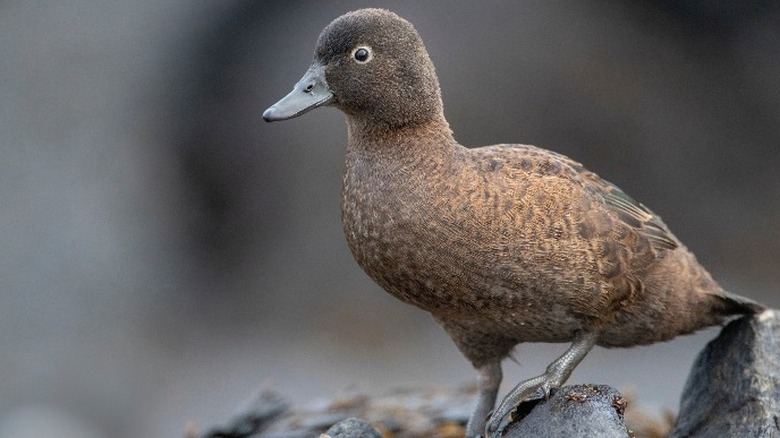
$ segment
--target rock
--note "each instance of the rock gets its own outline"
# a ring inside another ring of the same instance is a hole
[[[627,402],[615,389],[605,385],[575,385],[561,388],[549,400],[525,402],[518,409],[520,418],[514,419],[506,428],[502,437],[507,438],[514,438],[534,436],[543,437],[586,437],[625,438],[631,436],[625,424],[623,416]]]
[[[326,433],[320,436],[320,438],[381,438],[381,434],[366,421],[358,418],[349,418],[335,424],[328,429]]]
[[[768,310],[760,314],[750,317],[743,317],[728,324],[717,338],[709,343],[699,355],[693,366],[682,395],[678,421],[670,437],[702,438],[717,437],[780,437],[780,311]]]
[[[246,438],[265,430],[289,409],[287,402],[277,394],[263,389],[252,399],[238,410],[236,414],[224,425],[213,428],[200,436],[200,438]],[[195,431],[190,431],[185,434],[186,438],[199,436]]]

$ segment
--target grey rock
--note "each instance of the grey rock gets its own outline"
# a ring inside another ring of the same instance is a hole
[[[768,310],[755,316],[741,318],[728,324],[717,338],[709,343],[699,355],[693,366],[682,395],[678,422],[671,434],[672,438],[747,437],[780,437],[780,313],[776,310]]]
[[[625,438],[630,436],[623,417],[627,402],[617,390],[605,385],[573,385],[562,388],[546,401],[537,401],[535,407],[533,401],[520,404],[518,416],[505,429],[502,437],[507,438],[532,437],[582,437]]]
[[[287,402],[280,396],[272,391],[262,390],[251,400],[239,409],[237,413],[224,425],[213,428],[202,435],[202,438],[246,438],[256,434],[266,429],[272,424],[289,409]]]
[[[357,418],[348,418],[333,425],[326,433],[321,436],[321,438],[381,438],[381,434],[375,429],[365,420]]]

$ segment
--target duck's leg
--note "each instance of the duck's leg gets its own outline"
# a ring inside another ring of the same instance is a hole
[[[579,331],[572,344],[565,353],[549,365],[544,374],[521,382],[505,397],[493,413],[487,423],[486,436],[490,436],[497,431],[504,417],[521,402],[536,394],[540,396],[549,397],[551,388],[559,388],[569,377],[574,369],[594,346],[598,336],[596,332],[584,331]]]
[[[483,430],[487,418],[495,404],[497,394],[502,378],[501,360],[488,363],[477,368],[478,376],[477,382],[478,390],[478,398],[476,406],[468,421],[466,429],[466,438],[475,438],[479,436]]]

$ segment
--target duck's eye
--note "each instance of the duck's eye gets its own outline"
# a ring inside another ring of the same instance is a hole
[[[371,60],[372,56],[370,48],[363,46],[359,46],[353,50],[352,55],[355,60],[359,63],[366,63]]]

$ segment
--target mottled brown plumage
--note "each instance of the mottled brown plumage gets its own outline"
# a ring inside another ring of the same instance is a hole
[[[498,145],[469,149],[456,143],[443,114],[438,79],[422,42],[412,25],[389,11],[368,9],[345,14],[326,27],[318,40],[313,66],[290,94],[263,114],[267,121],[291,118],[320,105],[332,105],[346,113],[349,133],[342,189],[342,218],[347,241],[358,264],[383,288],[401,300],[431,312],[480,373],[478,406],[468,425],[468,436],[478,435],[493,404],[501,377],[500,363],[519,342],[573,342],[573,346],[540,377],[523,382],[499,405],[488,426],[492,432],[512,406],[523,399],[561,385],[592,346],[624,347],[661,341],[722,322],[728,315],[760,311],[761,305],[724,291],[654,213],[575,161],[554,152],[527,145]]]

